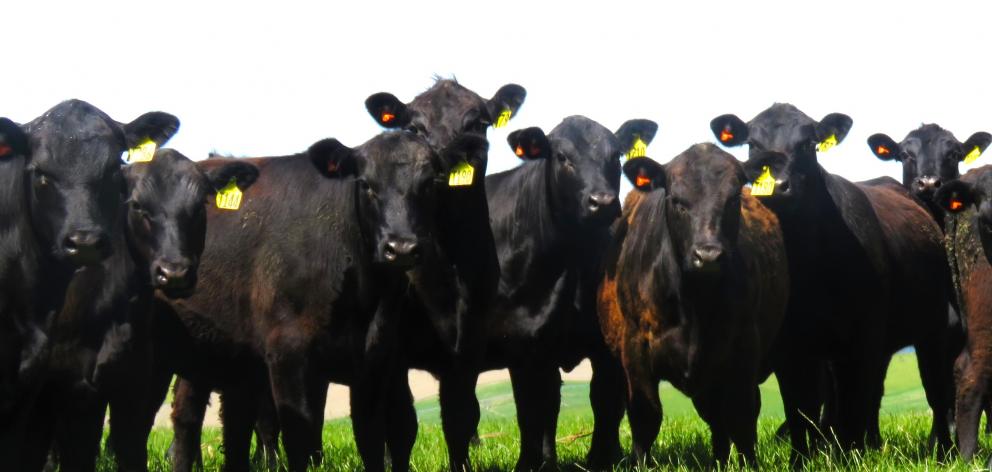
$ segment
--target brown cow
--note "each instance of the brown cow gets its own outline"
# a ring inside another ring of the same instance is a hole
[[[777,217],[744,189],[745,175],[739,163],[730,155],[710,144],[697,144],[663,166],[645,157],[627,161],[623,170],[638,190],[628,196],[623,217],[615,226],[615,240],[606,264],[606,273],[599,295],[599,318],[607,342],[623,364],[628,382],[629,417],[633,438],[633,454],[644,461],[658,433],[662,417],[657,383],[664,378],[692,398],[698,412],[711,428],[714,458],[719,462],[728,459],[732,440],[747,462],[755,465],[756,423],[761,404],[757,385],[772,372],[768,357],[784,316],[789,292],[788,269],[783,239]]]

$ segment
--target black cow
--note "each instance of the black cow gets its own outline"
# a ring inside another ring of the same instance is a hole
[[[785,314],[789,292],[789,277],[784,243],[777,217],[744,189],[745,175],[739,163],[730,155],[711,144],[697,144],[663,166],[647,158],[628,160],[623,169],[637,190],[628,196],[623,218],[618,221],[599,295],[599,315],[604,335],[626,370],[634,456],[641,461],[647,458],[663,419],[657,383],[664,378],[691,397],[701,417],[711,426],[714,459],[722,463],[729,458],[731,440],[750,466],[756,466],[757,419],[760,407],[758,384],[771,374],[770,354]]]
[[[82,101],[69,99],[29,123],[19,127],[8,121],[3,121],[3,164],[4,194],[2,215],[18,215],[3,222],[11,231],[4,231],[0,270],[4,335],[14,340],[2,361],[5,376],[16,370],[17,378],[0,384],[16,386],[7,421],[1,421],[0,453],[8,467],[30,469],[42,467],[53,423],[32,418],[34,411],[50,417],[54,413],[41,408],[58,374],[57,365],[67,357],[58,349],[63,341],[85,333],[89,340],[100,338],[99,326],[88,326],[88,320],[67,320],[63,314],[73,312],[78,301],[70,291],[81,273],[98,270],[112,254],[120,231],[120,212],[124,185],[120,160],[123,151],[149,141],[160,144],[176,132],[178,121],[174,116],[159,112],[147,113],[128,124],[118,123],[94,106]],[[90,469],[95,454],[75,449],[66,455],[67,468]],[[60,433],[72,437],[83,425],[69,424]],[[107,293],[87,294],[95,298]],[[70,385],[85,388],[89,385]]]
[[[812,431],[806,418],[817,418],[820,401],[817,378],[829,360],[836,385],[839,416],[834,429],[842,446],[862,447],[869,432],[875,432],[887,361],[897,345],[916,344],[922,375],[935,416],[935,434],[942,445],[950,442],[945,422],[937,420],[949,410],[947,395],[941,395],[951,372],[942,351],[947,312],[946,265],[943,261],[940,231],[921,204],[891,178],[857,184],[826,172],[817,162],[816,148],[826,149],[844,139],[853,122],[847,115],[829,114],[819,123],[789,104],[775,104],[746,124],[734,115],[722,115],[711,122],[711,130],[724,145],[750,144],[750,156],[744,167],[756,189],[773,191],[762,201],[779,216],[789,260],[791,283],[790,304],[782,332],[782,353],[776,364],[793,445],[793,461],[807,455]]]
[[[622,371],[606,349],[596,319],[595,296],[601,257],[609,241],[609,226],[619,215],[620,157],[637,146],[640,153],[658,131],[655,122],[640,119],[627,121],[614,133],[585,116],[570,116],[546,135],[539,127],[513,131],[507,140],[517,156],[526,161],[519,167],[486,177],[489,207],[500,266],[500,282],[487,329],[488,339],[485,369],[509,368],[521,434],[521,450],[516,470],[533,470],[545,464],[555,467],[557,418],[560,405],[560,367],[571,371],[584,357],[592,360],[594,373],[590,393],[596,423],[588,462],[595,467],[606,467],[621,454],[618,431],[623,412]]]
[[[883,133],[874,134],[866,141],[874,154],[883,161],[897,161],[903,164],[903,185],[924,202],[940,223],[943,221],[943,209],[932,200],[934,192],[943,184],[960,176],[959,163],[966,159],[971,160],[977,158],[992,142],[992,135],[986,132],[976,132],[963,143],[957,140],[952,133],[935,124],[925,124],[912,131],[899,143]]]
[[[192,467],[206,397],[214,387],[222,392],[226,468],[247,469],[249,441],[259,393],[270,383],[290,470],[304,470],[310,461],[319,461],[324,402],[329,381],[351,384],[352,415],[357,446],[368,470],[383,470],[384,411],[391,379],[398,377],[397,350],[400,318],[409,281],[419,266],[438,264],[438,210],[446,205],[448,175],[455,164],[483,165],[487,148],[484,138],[461,137],[439,154],[417,135],[399,132],[383,134],[352,150],[333,140],[318,141],[305,153],[285,157],[249,159],[262,171],[251,192],[246,194],[239,212],[209,209],[206,246],[201,261],[198,288],[187,300],[174,301],[157,314],[162,338],[155,345],[170,349],[164,356],[187,382],[176,402],[185,406],[173,412],[177,435],[175,467],[183,471]],[[203,166],[223,165],[229,159],[209,159]]]
[[[934,200],[946,212],[945,227],[947,238],[947,253],[962,319],[967,337],[965,348],[957,359],[956,370],[956,430],[959,451],[964,459],[970,461],[973,457],[978,445],[977,433],[983,407],[988,404],[992,367],[992,335],[992,313],[989,309],[992,304],[992,220],[992,166],[987,165],[970,171],[959,179],[946,182],[935,192]]]

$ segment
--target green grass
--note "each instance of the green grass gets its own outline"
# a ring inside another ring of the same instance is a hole
[[[807,464],[808,470],[976,470],[978,464],[966,464],[957,460],[940,458],[928,451],[926,445],[931,419],[920,385],[914,354],[901,354],[894,358],[887,377],[881,424],[884,443],[880,449],[844,454],[831,450],[821,452]],[[665,383],[661,388],[665,417],[661,432],[653,450],[655,464],[649,468],[620,464],[617,470],[706,470],[711,462],[708,428],[697,416],[689,400]],[[479,428],[481,442],[471,450],[473,463],[481,471],[512,470],[518,451],[514,406],[509,385],[503,383],[483,386],[478,389],[483,419]],[[588,449],[592,424],[588,400],[588,383],[566,382],[562,389],[562,408],[558,431],[558,454],[564,470],[582,470],[584,455]],[[782,470],[788,467],[789,447],[787,441],[776,438],[774,433],[784,417],[776,382],[773,377],[761,387],[763,407],[759,426],[758,465],[766,470]],[[436,398],[417,402],[420,427],[412,458],[412,470],[417,471],[437,471],[446,468],[446,452]],[[325,463],[317,471],[354,471],[362,468],[355,448],[349,419],[337,419],[326,423],[324,430]],[[203,448],[205,469],[219,470],[223,460],[220,433],[215,427],[204,431]],[[173,434],[167,429],[155,429],[150,442],[150,465],[153,470],[170,470],[163,457]],[[623,446],[630,449],[630,430],[625,420],[621,431]],[[100,470],[113,470],[112,460],[103,456]],[[980,457],[986,456],[990,444],[984,439]],[[740,469],[739,464],[731,463],[727,470]]]

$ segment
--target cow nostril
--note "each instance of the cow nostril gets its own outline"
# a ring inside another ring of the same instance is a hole
[[[415,258],[419,256],[419,244],[414,240],[391,240],[386,242],[384,249],[384,256],[387,261],[392,262],[397,260],[397,259],[410,257]]]
[[[155,282],[160,285],[167,285],[169,277],[166,270],[162,266],[157,266],[155,272]]]
[[[778,185],[780,191],[783,192],[788,192],[790,188],[790,184],[788,180],[787,180],[780,182]]]
[[[589,207],[591,211],[596,211],[601,208],[611,205],[615,200],[615,196],[611,194],[607,193],[595,193],[589,196]]]
[[[718,260],[722,254],[722,248],[715,246],[704,246],[693,249],[693,265],[697,268],[701,268]]]

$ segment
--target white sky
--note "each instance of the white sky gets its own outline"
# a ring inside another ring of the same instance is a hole
[[[864,143],[868,135],[882,131],[899,140],[922,122],[937,122],[963,140],[977,130],[992,131],[992,81],[989,58],[992,53],[992,1],[895,2],[845,1],[703,2],[542,2],[538,1],[366,2],[211,2],[71,2],[11,1],[0,7],[3,70],[0,74],[0,114],[24,123],[67,97],[88,100],[122,122],[156,108],[179,116],[183,126],[169,145],[198,160],[212,150],[239,155],[273,155],[300,152],[319,139],[332,136],[356,146],[380,130],[364,110],[363,100],[374,92],[390,91],[406,102],[431,85],[433,75],[452,76],[487,99],[504,83],[517,82],[529,91],[525,104],[507,128],[491,131],[490,173],[518,164],[504,140],[510,130],[536,125],[548,131],[569,114],[583,114],[614,130],[628,118],[651,118],[661,127],[647,154],[664,163],[693,143],[713,140],[707,124],[716,115],[733,112],[746,121],[775,101],[791,102],[817,120],[829,112],[847,112],[855,121],[846,141],[819,158],[828,169],[857,181],[885,174],[900,178],[901,166],[877,161]],[[992,151],[974,164],[991,162]]]

